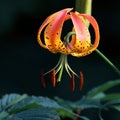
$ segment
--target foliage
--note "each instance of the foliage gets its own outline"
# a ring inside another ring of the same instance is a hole
[[[120,84],[120,79],[117,80],[109,81],[101,85],[96,87],[91,90],[84,96],[80,99],[76,101],[72,102],[73,101],[68,101],[58,97],[56,97],[53,99],[47,97],[39,96],[30,96],[26,94],[21,95],[19,94],[13,93],[4,95],[0,100],[0,120],[44,120],[60,120],[60,118],[68,118],[72,119],[76,118],[80,118],[83,120],[89,120],[89,118],[82,116],[82,113],[80,114],[77,113],[77,111],[83,111],[87,109],[92,108],[98,109],[98,115],[100,118],[102,120],[101,111],[107,110],[112,108],[116,110],[120,111],[120,93],[111,93],[107,92],[106,94],[106,91]]]

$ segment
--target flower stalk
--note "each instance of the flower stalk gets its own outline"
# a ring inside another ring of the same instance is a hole
[[[85,13],[89,15],[91,15],[92,9],[92,0],[76,0],[75,3],[75,10],[81,13]]]
[[[90,15],[92,14],[92,0],[75,0],[75,10],[81,13],[84,13]],[[87,26],[89,26],[89,22],[87,21],[86,20]]]
[[[92,0],[75,0],[75,10],[81,12],[79,13],[83,13],[91,15],[92,11]],[[120,70],[106,57],[100,50],[96,49],[95,51],[101,58],[102,56],[102,59],[106,61],[108,64],[109,65],[110,65],[113,70],[120,76]],[[87,23],[88,25],[89,28],[89,23]]]
[[[110,64],[110,66],[120,77],[120,70],[107,58],[102,52],[97,49],[95,50],[98,55],[102,57],[102,59],[104,59],[109,66]]]

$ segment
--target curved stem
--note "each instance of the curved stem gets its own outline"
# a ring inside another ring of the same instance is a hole
[[[96,53],[102,57],[113,69],[117,74],[118,72],[119,77],[120,75],[120,71],[108,58],[101,52],[97,49],[96,50],[95,49]]]

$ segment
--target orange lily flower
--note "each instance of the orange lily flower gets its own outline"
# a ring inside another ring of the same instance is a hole
[[[81,14],[77,12],[71,12],[72,10],[72,8],[68,8],[57,12],[51,15],[43,22],[38,31],[37,40],[40,46],[48,50],[53,53],[61,53],[61,55],[57,65],[52,69],[46,73],[44,75],[45,75],[50,72],[52,72],[52,76],[51,80],[53,84],[54,87],[56,83],[55,81],[61,81],[62,74],[63,70],[64,67],[72,80],[72,90],[74,90],[74,75],[78,76],[79,77],[70,67],[67,60],[67,56],[70,55],[77,57],[80,57],[85,56],[91,53],[98,47],[99,43],[100,36],[99,33],[99,29],[98,24],[94,17],[91,16],[86,14]],[[73,29],[65,36],[63,40],[61,40],[61,35],[63,27],[64,22],[68,21],[66,20],[71,20],[73,24]],[[94,43],[91,43],[91,39],[89,29],[88,31],[88,26],[86,22],[87,21],[90,23],[94,30],[95,34],[95,38]],[[44,32],[44,40],[45,41],[41,40],[41,33]],[[58,75],[57,80],[56,77],[57,73]],[[82,87],[81,86],[80,84],[80,90]],[[43,74],[42,77],[43,78]],[[83,78],[82,79],[83,81]]]

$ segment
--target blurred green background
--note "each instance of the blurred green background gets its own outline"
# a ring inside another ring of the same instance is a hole
[[[26,93],[30,95],[39,95],[51,97],[58,96],[64,98],[64,99],[75,100],[79,99],[83,95],[92,88],[107,81],[119,78],[119,77],[105,61],[99,56],[95,52],[85,57],[81,58],[74,58],[70,56],[68,58],[70,66],[78,73],[81,71],[84,73],[85,81],[84,87],[82,91],[77,90],[77,84],[74,92],[71,91],[69,86],[70,82],[69,76],[64,73],[63,77],[62,82],[57,85],[54,89],[50,83],[49,79],[50,78],[46,79],[47,83],[47,89],[42,89],[40,81],[40,72],[43,68],[46,72],[47,71],[56,65],[60,54],[53,54],[42,48],[38,44],[36,39],[37,37],[37,32],[39,27],[46,17],[51,14],[59,10],[69,7],[74,7],[74,0],[58,0],[60,1],[52,0],[0,0],[0,95],[13,92],[16,93]],[[120,69],[120,46],[119,48],[120,40],[120,35],[119,31],[120,25],[120,6],[117,0],[107,2],[109,1],[99,0],[100,1],[93,0],[93,4],[92,15],[95,17],[99,24],[101,37],[100,44],[98,48],[101,51]],[[113,115],[109,118],[109,114],[111,111],[105,113],[105,119],[114,120],[112,119],[119,120],[120,116],[118,112],[112,111]],[[119,87],[112,90],[113,91],[120,91]],[[93,119],[91,120],[96,120],[95,113]],[[78,79],[76,79],[76,84],[78,83]]]

